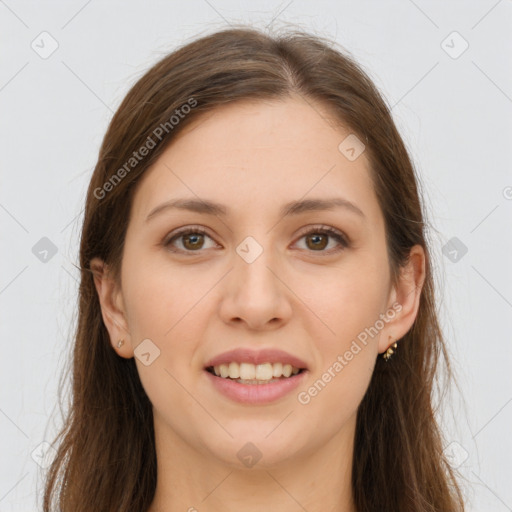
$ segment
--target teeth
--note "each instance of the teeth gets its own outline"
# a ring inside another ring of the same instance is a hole
[[[230,376],[235,379],[240,377],[240,367],[237,362],[233,362],[229,364],[228,371],[228,376]]]
[[[244,363],[230,362],[232,363],[213,366],[214,374],[223,378],[240,379],[246,381],[269,381],[274,378],[287,377],[298,374],[300,370],[290,364],[274,363],[267,363],[256,365],[249,363]]]
[[[239,367],[240,369],[240,378],[244,380],[250,380],[255,379],[256,372],[256,368],[255,365],[247,363],[241,363]],[[222,364],[221,367],[223,366]]]
[[[274,363],[273,366],[273,377],[280,377],[282,374],[283,367],[282,363]]]

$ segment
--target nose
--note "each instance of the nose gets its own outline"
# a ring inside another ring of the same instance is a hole
[[[256,260],[249,263],[237,254],[234,255],[233,267],[224,281],[222,300],[220,307],[220,316],[225,323],[236,324],[242,324],[253,330],[269,330],[278,328],[287,323],[291,317],[292,311],[291,297],[293,294],[286,285],[283,273],[280,269],[276,259],[270,257],[271,250],[264,250]]]

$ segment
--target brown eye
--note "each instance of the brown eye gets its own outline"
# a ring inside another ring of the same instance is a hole
[[[322,233],[317,233],[306,236],[307,244],[308,248],[315,250],[319,249],[322,250],[327,246],[328,242],[328,236]]]
[[[212,241],[210,247],[215,247],[215,244],[209,235],[203,229],[198,227],[199,228],[188,228],[176,233],[166,241],[162,242],[165,247],[174,252],[190,253],[195,252],[199,252],[201,250],[209,247],[205,247],[205,243],[208,239]]]
[[[300,239],[305,239],[306,248],[311,251],[328,254],[334,253],[349,247],[349,243],[343,234],[334,229],[327,226],[310,230],[303,235]],[[331,240],[335,242],[334,247],[329,250],[325,250]],[[337,243],[338,247],[335,247]]]
[[[183,241],[183,246],[187,249],[191,250],[200,249],[204,243],[204,235],[202,234],[189,234],[185,235],[182,235]]]
[[[309,230],[300,238],[305,240],[306,249],[311,252],[315,252],[323,254],[332,254],[349,247],[350,245],[345,236],[333,228],[327,226]],[[176,233],[165,241],[162,244],[172,252],[190,253],[199,253],[203,249],[215,247],[215,243],[212,238],[208,235],[204,229],[199,227],[195,228],[188,228]],[[333,247],[329,250],[325,250],[329,245],[331,241],[335,242]],[[209,247],[205,247],[208,238],[213,245]],[[181,247],[175,244],[181,242]]]

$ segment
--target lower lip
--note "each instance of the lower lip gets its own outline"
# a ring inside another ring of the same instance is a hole
[[[239,403],[254,404],[263,404],[272,402],[290,393],[299,386],[308,372],[304,370],[300,373],[290,377],[277,380],[264,384],[243,384],[227,378],[218,377],[205,370],[205,372],[215,388],[223,395]]]

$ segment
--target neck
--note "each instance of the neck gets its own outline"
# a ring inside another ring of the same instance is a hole
[[[155,434],[158,478],[155,496],[148,512],[239,512],[259,512],[266,509],[275,512],[288,512],[292,510],[306,510],[310,512],[356,512],[353,500],[351,481],[353,444],[355,429],[355,416],[344,429],[322,444],[295,454],[284,461],[263,465],[264,458],[252,467],[240,469],[239,465],[225,463],[204,449],[200,452],[160,423],[155,422]]]

